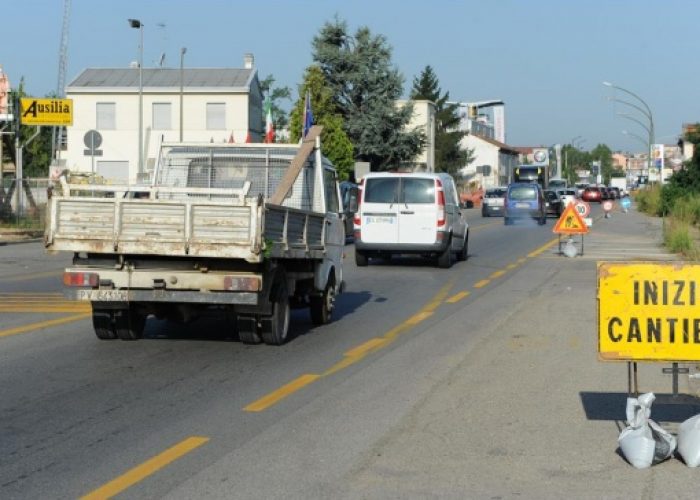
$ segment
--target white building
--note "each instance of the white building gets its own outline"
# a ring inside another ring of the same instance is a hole
[[[462,148],[473,149],[474,161],[460,171],[467,182],[474,182],[484,189],[491,187],[507,184],[511,172],[519,163],[519,154],[516,148],[509,146],[494,139],[473,134],[468,134],[459,142]]]
[[[155,166],[161,140],[174,143],[180,140],[180,124],[182,119],[182,138],[184,142],[247,142],[261,142],[264,136],[264,127],[262,115],[262,94],[252,55],[245,55],[243,68],[187,68],[183,70],[168,68],[143,68],[142,73],[144,172],[139,175],[139,67],[108,69],[87,68],[67,86],[66,97],[73,99],[74,109],[73,126],[67,128],[67,150],[63,155],[65,167],[73,171],[94,172],[112,181],[135,182],[148,179]],[[95,143],[94,156],[86,135],[90,131],[97,131],[101,140],[99,145]]]
[[[412,165],[415,171],[435,172],[435,130],[436,110],[435,105],[432,101],[426,100],[414,100],[408,101],[404,100],[398,100],[397,105],[401,107],[406,105],[407,101],[413,105],[413,113],[411,119],[407,125],[406,130],[422,129],[425,134],[427,139],[425,148],[413,160]]]

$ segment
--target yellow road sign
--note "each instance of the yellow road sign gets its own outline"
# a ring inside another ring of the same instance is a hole
[[[27,125],[68,126],[73,124],[73,103],[72,99],[43,99],[31,98],[21,98],[20,113],[20,119],[22,124]]]
[[[700,361],[700,277],[700,265],[679,262],[669,263],[641,263],[599,262],[598,267],[598,324],[599,356],[601,360],[644,361]]]
[[[588,226],[576,209],[574,204],[568,204],[553,228],[553,233],[566,234],[588,234]]]

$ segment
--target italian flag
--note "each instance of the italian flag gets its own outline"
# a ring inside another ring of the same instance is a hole
[[[266,117],[265,136],[265,143],[273,143],[275,136],[274,126],[272,118],[271,102],[269,98],[270,97],[266,97],[264,105]]]

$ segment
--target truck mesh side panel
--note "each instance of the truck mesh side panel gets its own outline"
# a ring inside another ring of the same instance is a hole
[[[192,146],[184,145],[163,147],[156,185],[160,186],[210,188],[242,188],[247,180],[252,184],[246,198],[253,200],[261,195],[267,200],[276,190],[297,151],[294,147],[287,148],[252,146]],[[305,210],[313,210],[315,182],[312,160],[313,156],[310,156],[283,203],[287,207]],[[215,195],[173,194],[159,194],[161,198],[186,198],[220,199],[225,197]]]

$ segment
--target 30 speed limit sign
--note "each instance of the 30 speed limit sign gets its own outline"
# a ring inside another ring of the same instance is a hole
[[[575,203],[574,207],[578,214],[583,218],[587,217],[590,213],[591,209],[590,204],[584,201],[580,200]]]

